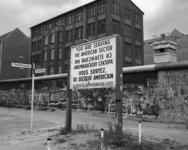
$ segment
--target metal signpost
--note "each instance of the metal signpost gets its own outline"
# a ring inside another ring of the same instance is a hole
[[[35,69],[35,63],[31,64],[33,65],[29,64],[19,63],[12,62],[11,66],[14,67],[27,69],[31,69],[32,73],[32,86],[31,101],[31,116],[30,120],[31,118],[30,125],[30,130],[32,133],[33,129],[33,122],[34,106],[34,89],[35,85],[33,84],[35,84],[34,79],[35,81],[35,73],[43,73],[45,72],[45,68],[39,69]]]

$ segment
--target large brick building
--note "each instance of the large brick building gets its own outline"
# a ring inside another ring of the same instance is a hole
[[[143,65],[143,12],[130,0],[95,0],[85,5],[69,11],[60,15],[50,19],[31,27],[31,61],[35,63],[38,68],[46,68],[47,71],[46,74],[50,74],[67,73],[69,61],[68,58],[70,51],[70,47],[77,44],[84,42],[84,39],[91,40],[107,36],[114,34],[120,34],[123,40],[123,51],[124,59],[123,65],[126,66]]]
[[[30,39],[22,32],[18,29],[16,29],[12,31],[0,36],[0,80],[11,79],[20,78],[24,78],[29,76],[29,70],[22,69],[10,67],[12,62],[23,63],[30,63]]]

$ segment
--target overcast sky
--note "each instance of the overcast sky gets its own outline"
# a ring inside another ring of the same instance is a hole
[[[18,27],[28,36],[30,36],[30,27],[50,18],[60,14],[68,10],[79,6],[85,3],[92,1],[93,0],[0,0],[0,35],[4,34]],[[188,34],[188,0],[131,0],[140,7],[145,14],[144,17],[144,39],[148,39],[154,37],[152,36],[157,36],[161,33],[169,33],[175,28],[183,33]]]

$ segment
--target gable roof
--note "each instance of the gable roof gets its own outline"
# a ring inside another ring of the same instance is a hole
[[[0,36],[0,40],[2,40],[6,38],[14,32],[14,31],[14,30],[7,33]]]
[[[174,29],[170,34],[169,36],[177,37],[181,37],[185,35],[176,29]]]
[[[2,35],[0,35],[0,40],[1,40],[5,39],[11,35],[15,32],[19,32],[23,34],[27,39],[28,37],[18,28],[15,29],[9,32]]]

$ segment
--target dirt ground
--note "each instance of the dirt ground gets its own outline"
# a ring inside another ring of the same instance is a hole
[[[58,129],[65,125],[65,111],[59,110],[54,112],[48,111],[34,111],[34,129],[32,133],[30,133],[30,112],[29,110],[10,108],[0,108],[0,150],[31,150],[35,149],[39,150],[43,150],[47,149],[46,141],[49,136],[56,134],[57,131],[54,129]],[[142,132],[143,138],[157,142],[167,139],[175,140],[179,143],[184,144],[188,144],[188,131],[183,124],[167,124],[151,122],[142,122]],[[73,111],[73,115],[72,122],[74,129],[79,124],[84,124],[88,126],[93,127],[100,132],[101,128],[107,129],[108,122],[112,122],[113,118],[105,114],[101,114],[98,112],[85,112]],[[52,150],[65,149],[73,149],[79,145],[85,147],[88,141],[97,140],[98,136],[91,134],[84,135],[80,134],[76,134],[65,138],[67,142],[62,142],[62,144],[56,144]],[[138,127],[138,122],[124,119],[123,126],[124,131],[128,132],[132,134],[137,135]]]

